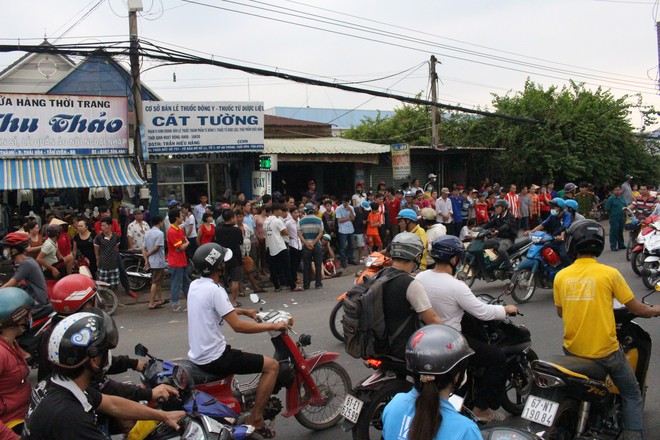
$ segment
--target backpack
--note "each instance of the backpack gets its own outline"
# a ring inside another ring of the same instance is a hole
[[[385,322],[383,303],[383,285],[391,280],[408,273],[402,271],[389,268],[380,272],[374,277],[365,277],[362,283],[353,285],[345,295],[342,306],[344,315],[342,321],[345,343],[345,350],[351,357],[364,359],[388,354],[390,345],[399,335],[409,322],[413,315],[409,316],[394,333],[391,337],[388,337]]]

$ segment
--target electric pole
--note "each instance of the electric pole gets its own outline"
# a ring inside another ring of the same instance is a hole
[[[432,108],[432,136],[431,143],[433,148],[438,148],[439,144],[439,137],[438,133],[440,120],[439,109],[435,104]],[[433,54],[430,59],[430,70],[431,92],[431,99],[434,104],[437,103],[437,89],[438,77],[436,72],[436,68],[437,60]]]
[[[141,140],[140,127],[142,123],[142,106],[140,76],[138,31],[137,20],[137,13],[143,10],[142,0],[128,0],[129,16],[129,28],[130,44],[129,53],[132,81],[132,90],[135,119],[134,133],[133,137],[134,141],[134,148],[136,164],[141,177],[146,180],[146,164],[143,158],[143,147]]]

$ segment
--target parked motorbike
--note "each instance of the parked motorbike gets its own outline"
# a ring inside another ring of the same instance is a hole
[[[644,219],[648,217],[651,211],[646,210],[638,210],[634,211],[627,207],[623,209],[625,218],[624,229],[629,232],[629,237],[626,249],[626,258],[629,262],[632,257],[632,252],[636,242],[637,237],[642,227]]]
[[[532,244],[528,249],[524,259],[515,267],[511,281],[505,290],[505,294],[510,294],[516,302],[520,304],[529,301],[535,292],[537,286],[544,288],[551,288],[556,274],[565,267],[561,262],[558,253],[550,246],[554,241],[553,236],[542,231],[537,231],[530,234]]]
[[[342,418],[339,409],[344,398],[351,389],[351,380],[345,369],[335,361],[340,354],[323,351],[317,351],[307,355],[303,347],[311,345],[311,335],[300,334],[298,342],[294,342],[289,333],[295,331],[291,330],[282,332],[276,331],[270,333],[275,352],[274,358],[280,362],[280,372],[272,395],[264,411],[264,419],[273,421],[280,411],[284,417],[294,416],[301,425],[311,430],[324,430],[333,426]],[[156,361],[146,369],[143,380],[146,385],[153,387],[163,383],[171,384],[174,366],[183,367],[190,375],[197,390],[211,396],[231,410],[238,423],[243,423],[254,404],[259,375],[249,382],[240,384],[232,376],[218,376],[205,372],[188,360],[180,360],[172,362],[152,358]],[[273,322],[286,321],[293,326],[293,317],[285,311],[258,312],[259,319],[265,322]],[[282,387],[286,388],[286,408],[282,412],[283,406],[277,395]]]
[[[388,356],[364,360],[364,365],[376,371],[360,382],[346,398],[342,407],[343,422],[342,430],[351,431],[354,440],[380,439],[383,426],[382,419],[383,409],[397,393],[408,392],[414,384],[409,379],[404,360]],[[531,348],[531,334],[524,326],[513,324],[510,320],[483,322],[465,313],[463,321],[464,331],[502,349],[506,355],[506,367],[507,375],[505,389],[500,401],[503,408],[512,414],[519,415],[522,411],[532,385],[532,379],[530,362],[539,358]],[[477,384],[483,374],[483,369],[468,367],[466,380],[454,394],[460,398],[464,414],[476,421],[476,418],[468,408],[473,406],[477,391]],[[500,298],[496,299],[489,295],[481,295],[477,297],[488,304],[504,304]]]
[[[521,416],[530,422],[529,429],[533,432],[541,433],[544,439],[571,439],[584,438],[611,439],[620,438],[622,414],[622,400],[617,388],[601,365],[589,359],[571,356],[552,356],[532,362],[532,371],[534,378],[534,385]],[[614,310],[618,340],[634,370],[644,400],[646,392],[646,377],[650,361],[652,341],[649,333],[634,321],[636,317],[623,306]],[[656,292],[651,292],[643,298],[642,302],[646,303],[646,298]]]
[[[643,260],[642,267],[640,273],[643,283],[647,288],[654,289],[658,282],[660,282],[660,220],[649,224],[647,228],[638,236],[638,241],[643,241],[643,251],[632,260],[633,263],[641,259]]]
[[[356,279],[354,284],[360,284],[365,277],[373,277],[383,269],[392,265],[392,259],[380,252],[376,251],[371,253],[365,261],[365,269],[361,271]],[[329,319],[329,324],[331,332],[335,338],[344,343],[342,320],[343,314],[342,301],[346,294],[346,291],[337,298],[337,302],[331,312]]]
[[[482,279],[488,282],[499,280],[506,280],[510,279],[512,273],[504,267],[504,262],[500,261],[495,249],[487,248],[485,242],[491,235],[492,231],[478,227],[472,230],[471,235],[471,240],[466,250],[466,255],[456,275],[457,279],[463,281],[470,287],[473,285],[476,279]],[[514,267],[519,263],[531,244],[531,240],[527,237],[520,237],[514,241],[514,245],[507,251],[512,265]]]
[[[630,261],[633,272],[641,277],[641,270],[642,272],[645,258],[649,255],[644,255],[644,245],[648,235],[658,230],[652,225],[660,219],[660,216],[651,216],[642,220],[642,225],[641,230],[637,236],[635,242],[631,255]]]
[[[143,290],[151,285],[151,273],[149,269],[145,269],[144,260],[141,253],[130,252],[120,252],[121,257],[123,259],[131,290],[136,291]],[[191,259],[188,260],[187,270],[188,276],[191,281],[199,277]],[[164,277],[169,279],[171,277],[168,266],[164,268]]]

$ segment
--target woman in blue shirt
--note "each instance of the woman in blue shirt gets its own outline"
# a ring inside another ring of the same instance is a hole
[[[382,435],[385,440],[483,440],[476,424],[456,411],[448,399],[453,391],[454,385],[460,382],[467,366],[466,359],[474,353],[461,333],[446,325],[428,325],[413,334],[408,341],[405,354],[407,369],[414,374],[415,386],[410,392],[397,394],[386,406],[383,413],[383,428]]]

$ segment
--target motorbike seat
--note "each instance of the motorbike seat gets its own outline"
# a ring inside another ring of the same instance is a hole
[[[405,360],[392,356],[387,355],[383,355],[376,358],[382,362],[382,368],[386,370],[392,371],[396,373],[402,373],[408,374],[406,366]]]
[[[509,249],[508,253],[513,253],[530,243],[531,243],[531,238],[529,237],[518,237],[514,242],[513,246]]]
[[[532,369],[551,374],[567,374],[574,377],[585,378],[596,380],[604,381],[608,374],[606,369],[595,361],[589,359],[573,356],[566,355],[566,356],[557,355],[547,357],[542,360],[536,360],[532,362]]]
[[[202,384],[219,381],[227,377],[227,376],[216,375],[205,371],[201,369],[195,364],[188,360],[181,360],[176,362],[177,364],[185,369],[190,375],[192,379],[194,384]]]

